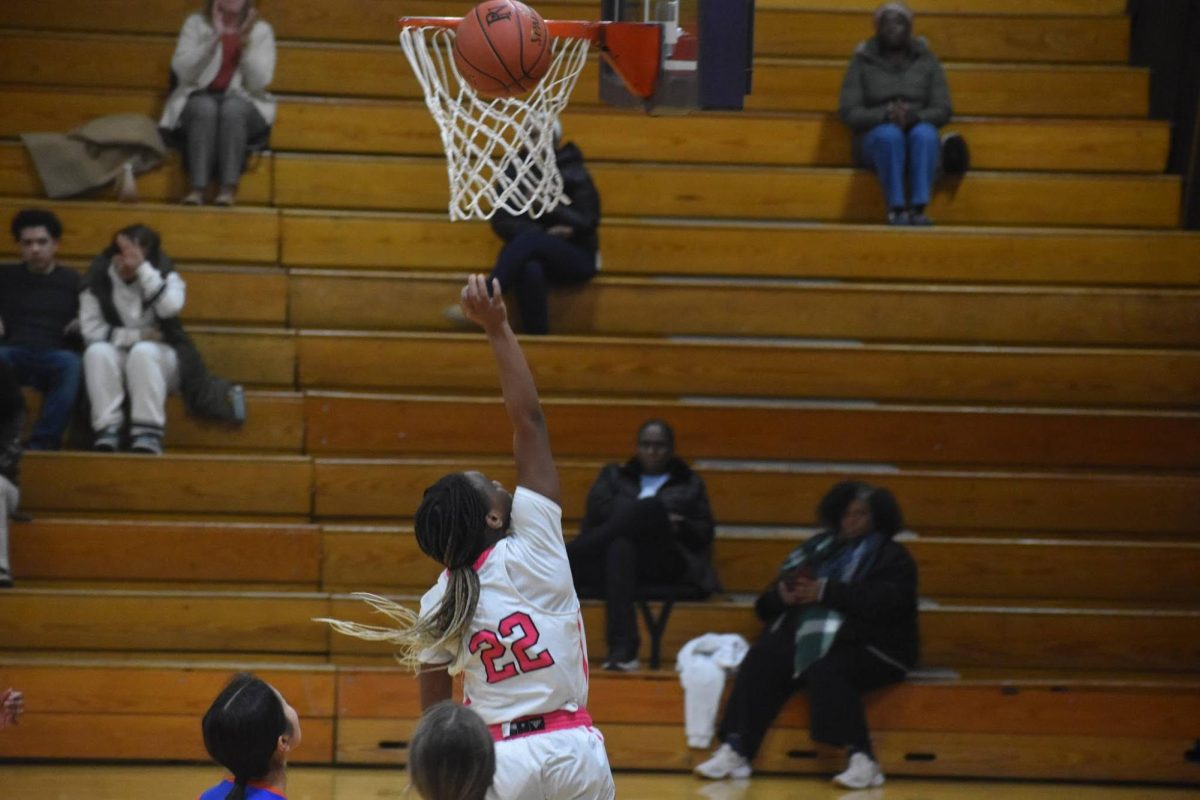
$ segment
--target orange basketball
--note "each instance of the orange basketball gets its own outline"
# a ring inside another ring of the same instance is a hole
[[[533,89],[547,72],[551,62],[550,38],[544,20],[536,11],[518,0],[488,0],[477,6],[463,18],[457,29],[453,53],[456,65],[463,78],[478,94],[490,97],[508,97],[526,93]]]

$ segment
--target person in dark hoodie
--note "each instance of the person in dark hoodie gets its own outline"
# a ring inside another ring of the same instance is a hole
[[[24,399],[15,373],[5,360],[0,359],[0,588],[8,588],[13,585],[9,557],[9,517],[16,512],[20,497],[19,486],[20,461],[22,456],[21,437],[25,414]],[[3,727],[3,710],[0,708],[0,727]]]
[[[872,748],[862,697],[864,693],[903,680],[918,658],[917,568],[907,550],[893,538],[904,527],[900,508],[889,490],[855,482],[836,484],[818,505],[818,519],[824,529],[789,553],[774,580],[756,601],[755,611],[766,626],[741,663],[718,731],[722,744],[711,758],[694,768],[700,776],[713,779],[750,777],[752,762],[766,733],[783,705],[796,690],[804,688],[809,696],[810,734],[815,742],[849,749],[849,766],[833,780],[848,789],[879,787],[885,781]]]
[[[716,574],[712,564],[712,547],[715,529],[704,480],[675,454],[673,429],[664,420],[650,419],[638,429],[636,456],[625,464],[606,464],[589,491],[580,535],[566,546],[577,591],[582,596],[601,596],[606,600],[608,656],[602,666],[608,670],[626,671],[638,669],[639,640],[635,604],[636,589],[641,583],[677,584],[698,588],[705,596],[717,589]]]
[[[568,200],[542,216],[516,215],[498,209],[491,219],[493,231],[505,242],[488,277],[489,287],[492,279],[499,279],[502,291],[515,293],[525,333],[538,335],[549,333],[548,290],[549,285],[568,286],[582,284],[593,278],[599,270],[599,240],[597,231],[600,221],[600,198],[584,162],[583,154],[574,143],[561,141],[561,128],[555,127],[556,162],[563,179],[565,196]],[[447,319],[461,325],[468,324],[457,303],[446,308],[443,313]]]
[[[889,2],[879,7],[874,16],[876,35],[858,45],[843,81],[839,101],[839,116],[855,135],[854,152],[857,163],[877,172],[885,196],[889,225],[932,225],[926,212],[939,163],[947,174],[965,172],[968,158],[965,142],[959,134],[951,134],[940,142],[938,130],[950,121],[952,110],[950,94],[942,66],[923,38],[912,37],[912,13],[903,3]]]

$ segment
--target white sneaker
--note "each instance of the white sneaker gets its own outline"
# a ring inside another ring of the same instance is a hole
[[[881,786],[884,782],[884,777],[878,763],[862,752],[857,752],[851,755],[847,769],[833,778],[834,782],[844,787],[852,789],[863,789]]]
[[[750,777],[752,770],[749,762],[727,744],[722,744],[709,759],[696,766],[694,772],[703,777],[715,780],[730,778],[742,779]]]

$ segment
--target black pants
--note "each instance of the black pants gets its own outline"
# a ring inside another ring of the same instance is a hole
[[[870,739],[862,697],[863,693],[903,680],[904,672],[860,646],[835,642],[828,653],[814,664],[798,679],[793,677],[795,626],[784,623],[776,630],[767,629],[751,647],[739,668],[718,732],[719,738],[749,760],[756,755],[767,731],[785,703],[796,689],[808,688],[811,738],[820,743],[871,752]]]
[[[499,279],[503,291],[514,290],[518,301],[525,332],[532,334],[546,334],[549,330],[547,295],[549,285],[573,285],[586,282],[596,275],[596,253],[535,228],[528,228],[504,245],[489,277]]]
[[[593,528],[566,545],[576,588],[582,596],[603,597],[606,602],[606,637],[610,657],[622,661],[636,658],[640,644],[635,603],[638,582],[672,582],[681,580],[687,569],[687,561],[675,537],[666,508],[660,500],[652,497],[622,504],[607,522]]]

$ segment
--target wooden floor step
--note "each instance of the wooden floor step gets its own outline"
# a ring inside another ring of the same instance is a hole
[[[22,144],[15,142],[0,142],[0,195],[15,197],[44,198],[45,192],[32,159]],[[136,178],[138,197],[142,200],[177,203],[190,188],[180,159],[172,153],[161,167],[144,173]],[[253,156],[238,186],[237,200],[244,205],[269,205],[272,201],[272,155],[269,153]],[[114,187],[110,184],[88,193],[84,197],[105,200],[114,198]],[[38,129],[38,132],[57,132]],[[0,36],[0,46],[4,43]]]
[[[316,526],[290,523],[268,524],[215,521],[157,522],[124,519],[82,520],[40,517],[30,522],[14,524],[11,530],[13,570],[22,587],[41,585],[54,586],[73,581],[118,582],[128,587],[134,584],[180,589],[212,589],[240,584],[277,586],[290,591],[318,591],[322,584],[322,534]]]
[[[886,209],[876,176],[865,170],[730,166],[667,165],[630,162],[593,162],[589,167],[608,214],[635,216],[865,222],[885,219]],[[968,224],[1113,226],[1171,228],[1177,226],[1181,184],[1175,176],[1129,176],[1010,174],[973,172],[968,180],[935,192],[928,211],[937,222]],[[280,155],[276,157],[275,204],[285,207],[320,207],[342,209],[437,211],[446,207],[445,165],[440,157],[402,158],[355,156]]]
[[[331,763],[335,758],[336,698],[337,673],[333,667],[317,665],[244,663],[190,660],[158,664],[50,659],[32,662],[4,660],[0,660],[0,682],[11,680],[24,691],[28,708],[21,722],[22,737],[4,737],[0,744],[0,758],[89,760],[208,761],[202,739],[197,732],[200,719],[232,675],[240,669],[250,669],[280,691],[302,720],[303,745],[291,759],[299,763]],[[98,726],[106,732],[104,736],[81,736],[80,730]]]
[[[291,389],[294,385],[296,342],[294,334],[289,329],[191,326],[188,333],[204,357],[210,370],[233,381],[259,387]]]
[[[935,667],[982,666],[1005,668],[1095,669],[1187,671],[1200,667],[1200,611],[1054,607],[976,603],[971,605],[932,605],[921,609],[921,663]],[[663,638],[663,658],[671,662],[684,643],[708,632],[738,633],[752,641],[763,628],[749,602],[676,603]],[[605,653],[603,601],[583,601],[589,653]],[[331,613],[337,618],[369,623],[377,617],[365,603],[353,597],[334,595],[331,600]],[[331,641],[332,652],[387,655],[391,646],[336,634]],[[642,629],[642,643],[649,643],[649,635]]]
[[[1123,63],[1127,57],[1129,36],[1129,21],[1118,14],[1101,15],[1094,9],[1078,11],[1081,0],[1055,0],[1073,4],[1059,7],[1065,14],[1047,13],[1026,0],[994,15],[961,14],[961,5],[942,8],[920,16],[915,33],[927,37],[939,57],[949,60],[1087,62]],[[315,2],[275,3],[264,9],[264,18],[271,22],[278,38],[389,43],[395,39],[394,18],[398,12],[414,16],[462,15],[462,5],[444,0],[411,0],[401,12],[381,11],[374,0],[341,0],[334,9]],[[872,35],[870,11],[854,7],[854,13],[827,5],[779,8],[777,4],[757,11],[755,21],[757,54],[848,57],[859,41]],[[121,0],[63,0],[56,14],[34,0],[7,3],[0,11],[0,27],[176,34],[183,19],[193,8],[180,0],[151,0],[136,20],[123,17]],[[537,5],[545,19],[595,19],[598,14],[595,4],[581,0],[544,0]]]
[[[955,111],[961,115],[1035,116],[1144,117],[1148,109],[1149,70],[1120,66],[949,63],[945,67]],[[160,89],[162,75],[168,73],[175,42],[171,37],[30,31],[0,28],[0,82],[127,89]],[[277,64],[271,87],[276,93],[409,99],[423,99],[423,91],[394,44],[374,45],[279,41]],[[836,111],[847,59],[795,59],[761,58],[755,62],[753,92],[746,101],[748,110]],[[599,59],[591,58],[584,69],[570,101],[575,106],[599,104]],[[53,60],[42,56],[53,51]]]
[[[665,400],[647,401],[584,397],[542,401],[558,457],[626,459],[632,454],[634,432],[648,418],[663,417],[673,425],[680,454],[690,459],[793,459],[974,466],[1200,469],[1200,415],[1195,412],[1144,412],[917,406],[848,407],[840,404],[716,403]],[[497,396],[478,398],[307,392],[304,411],[305,451],[315,455],[506,456],[512,451],[504,409]],[[453,423],[465,418],[474,421],[468,428]]]
[[[33,206],[52,209],[64,223],[64,236],[59,252],[60,257],[90,259],[110,244],[115,233],[135,219],[157,230],[161,235],[164,249],[177,260],[248,264],[278,263],[279,254],[279,215],[274,209],[191,207],[144,204],[136,206],[136,216],[129,205],[116,203],[56,201],[0,198],[0,215],[9,219],[20,209]]]
[[[1000,283],[1058,283],[1096,286],[1141,284],[1172,285],[1191,288],[1200,283],[1200,236],[1193,233],[1121,230],[974,228],[946,227],[897,229],[886,226],[645,220],[605,216],[601,237],[604,274],[821,278]],[[286,266],[355,269],[487,270],[501,245],[486,225],[448,222],[443,214],[393,214],[310,211],[284,211],[281,216],[281,258]]]
[[[311,507],[312,463],[308,458],[296,456],[177,455],[169,453],[160,457],[64,452],[29,452],[22,462],[22,509],[38,516],[63,511],[146,512],[171,513],[295,515],[309,513]]]
[[[1185,474],[904,469],[873,469],[867,464],[856,470],[848,465],[786,465],[703,462],[695,465],[706,482],[715,518],[726,525],[812,525],[817,500],[838,480],[855,479],[883,485],[895,492],[910,528],[932,536],[947,530],[1038,531],[1049,536],[1058,531],[1195,535],[1200,514],[1200,476]],[[510,487],[514,484],[513,468],[509,459],[319,459],[315,460],[315,515],[328,521],[412,519],[424,489],[448,472],[479,469]],[[602,466],[600,462],[559,461],[564,513],[568,526],[582,517],[587,493]]]
[[[587,285],[552,290],[550,302],[550,329],[556,333],[627,336],[704,335],[827,338],[879,341],[1191,347],[1200,341],[1200,290],[1039,289],[1022,286],[986,287],[907,284],[859,284],[840,286],[780,283],[775,281],[716,281],[601,278]],[[457,330],[441,312],[456,299],[465,277],[399,273],[294,270],[287,279],[291,326],[301,328],[405,330]],[[219,281],[223,273],[203,273],[207,281]]]
[[[986,347],[943,347],[908,345],[851,345],[743,340],[656,340],[579,337],[542,337],[524,345],[535,376],[543,393],[650,397],[723,396],[922,402],[1171,408],[1194,407],[1200,396],[1200,351]],[[496,379],[478,367],[489,363],[486,341],[475,335],[301,331],[297,337],[299,388],[492,393]]]
[[[648,117],[621,110],[580,108],[568,110],[562,119],[566,137],[578,143],[588,159],[730,164],[737,163],[812,166],[850,166],[853,162],[850,133],[834,115],[815,113],[751,113]],[[973,169],[1057,171],[1161,173],[1165,168],[1169,130],[1160,120],[1093,120],[969,117],[956,119],[949,130],[958,131],[969,141]],[[380,153],[442,156],[443,149],[425,105],[412,101],[340,100],[292,97],[281,103],[271,145],[280,150],[343,153]],[[12,101],[44,103],[34,91],[31,98],[0,90],[0,98],[13,94]],[[70,92],[72,102],[89,101],[86,92]],[[620,126],[622,136],[611,136],[614,126]],[[9,127],[0,122],[0,136]]]
[[[1063,540],[1040,538],[960,538],[919,536],[903,542],[918,564],[920,594],[929,597],[958,597],[1019,602],[1026,598],[1157,603],[1190,603],[1200,607],[1200,589],[1194,579],[1200,566],[1200,544],[1193,542],[1169,542]],[[440,567],[421,553],[409,527],[329,525],[321,528],[324,555],[323,589],[338,592],[366,591],[384,594],[421,594],[437,579]],[[722,529],[716,538],[714,561],[724,591],[756,594],[772,583],[777,567],[800,540],[798,530],[792,539],[753,530]]]
[[[167,418],[165,445],[168,450],[232,451],[266,453],[302,453],[304,446],[304,411],[302,398],[298,393],[284,392],[250,391],[245,393],[246,421],[240,425],[201,419],[188,414],[180,395],[169,395],[166,406]],[[28,413],[25,427],[31,431],[41,407],[41,396],[32,389],[25,392]],[[85,444],[90,445],[90,437]]]
[[[578,143],[589,159],[687,163],[852,166],[851,133],[831,113],[757,112],[651,117],[624,110],[581,107],[567,112],[563,119],[567,138]],[[974,170],[1161,173],[1165,169],[1170,127],[1158,120],[961,117],[949,129],[962,133],[970,145]],[[271,144],[277,151],[444,156],[443,144],[423,102],[281,96]],[[0,99],[10,110],[0,121],[0,138],[33,131],[67,131],[103,114],[126,112],[156,116],[162,99],[159,91],[2,85]],[[620,126],[622,136],[611,136],[614,126]]]
[[[221,650],[241,660],[251,661],[256,653],[389,655],[392,646],[336,634],[312,619],[326,616],[369,623],[379,621],[366,604],[351,596],[290,592],[157,592],[15,589],[0,595],[0,627],[7,651],[29,650],[178,652]],[[978,666],[1009,668],[1089,669],[1175,672],[1194,671],[1200,663],[1200,611],[974,604],[968,605],[935,605],[921,609],[922,663],[939,667]],[[732,632],[753,639],[762,627],[747,602],[677,603],[663,638],[663,657],[670,662],[685,642],[710,631]],[[589,652],[604,653],[603,602],[586,600],[583,605]]]

